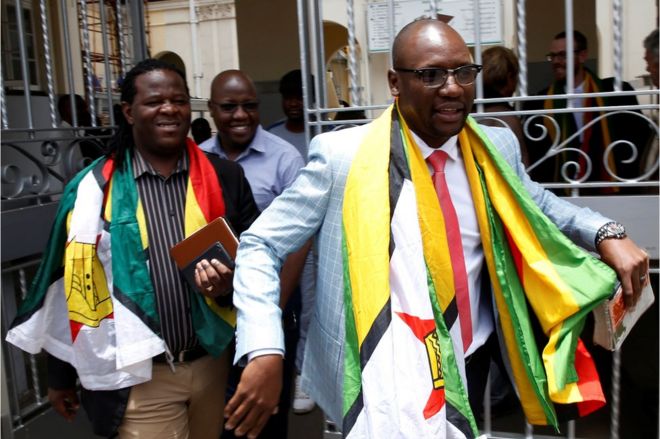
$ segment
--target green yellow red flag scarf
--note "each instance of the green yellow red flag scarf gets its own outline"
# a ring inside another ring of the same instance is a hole
[[[432,437],[440,431],[448,437],[475,437],[478,433],[467,399],[462,350],[452,341],[456,319],[449,316],[454,298],[452,270],[442,212],[425,162],[395,104],[377,119],[357,152],[347,178],[343,208],[343,242],[346,330],[346,345],[344,363],[344,434],[348,437],[376,437],[385,430],[406,432],[422,420],[431,428],[413,433],[419,437]],[[587,314],[613,290],[617,278],[612,270],[567,239],[532,200],[518,177],[477,124],[469,117],[459,139],[478,220],[500,326],[512,375],[529,423],[557,426],[557,408],[562,405],[583,416],[604,404],[604,398],[592,359],[578,338]],[[417,337],[422,342],[419,355],[410,351],[401,354],[407,345],[396,338],[405,333],[401,320],[416,333],[431,323],[431,331]],[[429,388],[413,388],[421,383],[401,384],[398,380],[414,379],[431,365]],[[410,297],[418,297],[422,291],[429,294],[423,305],[431,309],[431,317],[421,315],[426,311],[407,303]],[[532,327],[537,321],[546,336],[545,346],[538,346]],[[410,397],[410,405],[390,403],[376,392],[396,397]],[[409,375],[400,364],[416,354],[421,361],[410,363],[418,369]],[[427,399],[420,419],[414,411],[414,398]],[[414,265],[422,266],[421,271],[410,268]]]
[[[36,353],[43,349],[74,366],[84,387],[91,390],[112,390],[147,381],[151,374],[151,358],[166,350],[166,345],[160,337],[160,324],[147,261],[148,238],[145,219],[132,171],[130,150],[119,169],[113,158],[101,158],[77,175],[66,187],[61,200],[46,251],[29,293],[22,304],[6,340],[29,352]],[[188,236],[209,222],[225,213],[222,191],[214,167],[194,143],[188,139],[186,150],[190,162],[184,215],[184,235]],[[210,353],[217,356],[224,350],[233,337],[236,313],[195,292],[190,291],[193,325],[200,344]]]
[[[610,129],[607,118],[603,118],[595,124],[584,129],[581,136],[574,139],[561,149],[576,147],[588,157],[595,168],[591,171],[590,180],[611,181],[613,179],[602,165],[602,159],[606,146],[611,145],[611,138]],[[577,129],[573,113],[554,115],[559,122],[560,136],[557,143],[562,143],[576,134]],[[586,68],[584,69],[583,93],[597,93],[602,91],[601,81]],[[583,107],[606,107],[606,100],[601,97],[589,97],[584,99]],[[549,99],[544,101],[544,109],[567,108],[566,99]],[[574,176],[575,179],[582,179],[587,171],[587,163],[584,155],[578,153],[577,157],[580,173]],[[546,94],[551,95],[564,92],[565,82],[554,82],[549,88]],[[596,112],[585,112],[581,114],[585,128],[600,113]],[[555,180],[559,181],[559,172],[562,163],[564,163],[569,159],[565,151],[561,153],[562,161],[555,164]],[[608,167],[616,175],[616,162],[612,154],[608,154]],[[556,130],[549,120],[544,119],[544,124],[551,134]],[[609,188],[607,192],[617,192],[617,188]]]

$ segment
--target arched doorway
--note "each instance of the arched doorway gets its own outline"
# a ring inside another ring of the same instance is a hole
[[[187,78],[185,64],[181,57],[174,52],[168,51],[164,51],[155,55],[154,58],[168,63],[173,65],[182,71]]]
[[[324,39],[324,49],[326,57],[326,70],[328,77],[328,83],[329,93],[328,98],[331,104],[333,91],[336,96],[337,102],[343,101],[351,105],[357,105],[357,102],[351,102],[350,93],[351,89],[349,63],[348,31],[346,27],[333,21],[323,21]],[[359,73],[360,61],[360,46],[357,40],[355,41],[356,51],[356,67]],[[358,81],[356,87],[360,86]]]

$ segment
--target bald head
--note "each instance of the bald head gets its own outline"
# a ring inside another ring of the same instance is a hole
[[[250,77],[240,70],[227,70],[216,75],[211,84],[211,100],[217,100],[214,95],[218,94],[222,95],[228,87],[231,89],[237,86],[252,91],[256,98],[256,88]]]
[[[220,140],[220,146],[231,159],[250,145],[257,131],[259,124],[258,102],[256,88],[249,76],[239,70],[228,70],[220,73],[213,80],[211,86],[211,97],[208,103],[209,110],[217,129]]]
[[[452,136],[460,132],[471,109],[475,93],[474,82],[459,83],[452,72],[462,68],[474,69],[471,55],[463,39],[452,27],[441,21],[429,19],[421,19],[406,25],[395,38],[392,51],[394,68],[388,72],[388,81],[392,95],[397,98],[397,108],[410,128],[430,147],[438,148]],[[444,83],[440,81],[436,84],[428,80],[423,80],[423,73],[427,78],[444,77]]]
[[[393,65],[396,67],[402,66],[404,56],[412,50],[418,50],[418,45],[415,43],[420,39],[428,38],[435,40],[450,38],[460,41],[467,51],[468,50],[461,36],[450,26],[446,23],[435,19],[427,18],[423,18],[411,22],[404,26],[395,37],[392,48]]]

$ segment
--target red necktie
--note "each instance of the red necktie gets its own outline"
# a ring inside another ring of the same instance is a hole
[[[457,214],[451,199],[445,176],[444,168],[448,157],[447,152],[440,150],[436,150],[427,158],[427,162],[433,167],[434,171],[432,178],[436,192],[438,196],[445,223],[445,227],[453,272],[456,302],[460,321],[464,353],[472,343],[472,328],[468,280],[461,236]]]

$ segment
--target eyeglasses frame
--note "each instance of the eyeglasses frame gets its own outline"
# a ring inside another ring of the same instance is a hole
[[[394,67],[393,70],[397,72],[404,72],[416,74],[418,79],[428,88],[439,88],[445,85],[450,75],[454,76],[455,82],[461,86],[468,86],[474,83],[478,75],[482,70],[484,66],[477,64],[467,64],[453,69],[441,68],[431,68],[411,69]],[[425,71],[445,71],[445,77],[443,83],[431,85],[424,83],[422,76]],[[474,80],[465,84],[460,83],[456,78],[455,72],[465,68],[476,68],[477,70]]]
[[[253,113],[258,111],[259,106],[260,102],[258,100],[254,101],[250,101],[238,103],[227,102],[225,103],[216,102],[209,99],[209,104],[216,106],[220,111],[229,114],[233,114],[240,106],[246,113]],[[222,107],[224,106],[229,106],[227,105],[234,106],[233,109],[229,110]],[[247,105],[255,105],[254,109],[249,109],[244,106]]]

